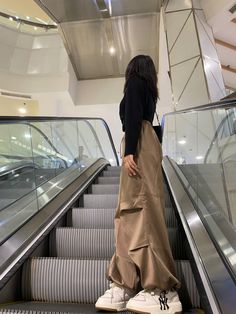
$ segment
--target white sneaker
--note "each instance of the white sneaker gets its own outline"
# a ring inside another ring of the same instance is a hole
[[[158,313],[165,314],[178,314],[182,313],[182,305],[179,299],[177,291],[161,291],[158,289],[152,290],[154,291],[148,290],[144,290],[138,293],[135,297],[130,299],[127,304],[127,310],[132,312],[141,313],[160,314]]]
[[[134,295],[133,293],[126,289],[118,286],[114,283],[110,283],[110,289],[105,292],[101,297],[99,297],[95,305],[96,308],[101,310],[114,311],[125,311],[126,309],[126,305],[129,299],[133,297]]]

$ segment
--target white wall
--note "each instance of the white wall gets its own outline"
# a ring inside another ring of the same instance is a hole
[[[217,30],[222,30],[226,24],[232,20],[232,19],[236,17],[236,13],[232,14],[228,11],[235,3],[235,0],[201,0],[202,7],[206,16],[207,22],[214,28],[214,32],[217,32]]]

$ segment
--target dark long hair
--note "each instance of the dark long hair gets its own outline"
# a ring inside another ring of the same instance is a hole
[[[158,98],[157,79],[157,75],[154,63],[150,56],[146,55],[137,55],[130,61],[127,67],[125,75],[125,80],[124,93],[126,89],[129,81],[134,76],[138,76],[147,82],[147,86],[150,90],[154,100],[156,102]]]

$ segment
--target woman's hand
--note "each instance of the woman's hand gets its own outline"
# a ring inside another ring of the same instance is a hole
[[[128,172],[129,176],[135,176],[138,172],[138,167],[134,160],[134,155],[128,155],[123,158],[123,162],[125,167]]]

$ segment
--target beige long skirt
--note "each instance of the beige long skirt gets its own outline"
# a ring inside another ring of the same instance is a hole
[[[165,207],[164,200],[163,178],[161,165],[162,159],[162,149],[158,139],[152,126],[149,121],[143,120],[140,137],[138,142],[135,160],[139,169],[139,174],[130,178],[123,164],[121,170],[119,194],[118,203],[115,218],[115,232],[116,250],[110,262],[107,272],[107,278],[112,281],[131,290],[137,290],[140,286],[144,289],[153,289],[158,288],[164,290],[180,287],[180,283],[175,276],[175,271],[174,262],[169,242],[167,228],[165,223],[164,212]],[[122,140],[122,158],[124,155],[125,135]]]

